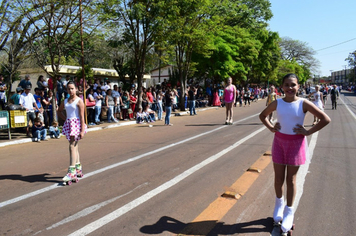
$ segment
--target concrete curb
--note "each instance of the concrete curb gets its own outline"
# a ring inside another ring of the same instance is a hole
[[[95,127],[89,128],[88,127],[87,132],[92,132],[106,129],[115,128],[123,126],[127,126],[136,124],[136,121],[129,121],[125,122],[121,122],[101,127]],[[4,142],[0,143],[0,148],[2,147],[19,144],[28,143],[33,142],[33,138],[24,138],[17,140]],[[189,111],[184,111],[186,112],[181,112],[172,114],[171,117],[174,116],[182,116],[189,115]],[[218,107],[208,107],[206,108],[200,109],[195,111],[200,112],[207,110],[214,109],[215,109]],[[48,139],[51,139],[49,138],[51,137],[47,136]]]

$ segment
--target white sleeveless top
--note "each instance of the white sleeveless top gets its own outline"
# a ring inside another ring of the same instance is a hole
[[[314,100],[313,102],[319,109],[323,110],[323,104],[322,104],[320,92],[315,92],[313,96],[314,96]]]
[[[303,125],[305,116],[305,114],[303,111],[303,103],[304,99],[299,98],[298,100],[290,103],[283,100],[283,98],[279,98],[278,100],[277,98],[277,107],[276,111],[277,115],[277,119],[280,124],[281,128],[279,132],[285,134],[292,135],[296,135],[292,128],[295,128],[297,124]]]
[[[80,99],[78,96],[72,103],[68,103],[68,99],[65,99],[64,101],[67,117],[67,119],[77,118],[80,119],[79,110],[77,106],[78,103]]]

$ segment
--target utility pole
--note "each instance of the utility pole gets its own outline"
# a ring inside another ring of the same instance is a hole
[[[83,27],[82,10],[82,0],[79,0],[80,21],[80,25],[81,31],[80,29],[81,43],[81,52],[82,70],[83,88],[83,94],[84,110],[85,122],[88,126],[87,116],[86,101],[86,81],[84,68],[84,50],[83,33]]]

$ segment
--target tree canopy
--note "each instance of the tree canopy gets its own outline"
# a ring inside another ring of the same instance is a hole
[[[305,82],[317,68],[319,63],[315,58],[315,51],[304,42],[286,37],[280,38],[278,33],[268,30],[268,21],[273,17],[270,0],[134,0],[83,0],[83,33],[85,60],[86,67],[95,67],[114,68],[119,72],[121,82],[126,82],[126,75],[130,76],[130,84],[136,79],[141,90],[143,74],[160,65],[159,63],[174,65],[176,75],[183,91],[186,87],[188,79],[208,81],[219,84],[231,76],[234,82],[243,85],[251,84],[276,83],[286,73],[295,73]],[[0,54],[2,66],[13,75],[23,65],[31,61],[45,69],[45,65],[50,65],[53,72],[46,72],[53,77],[57,76],[61,64],[80,64],[81,52],[81,42],[79,12],[79,2],[72,0],[26,0],[18,1],[0,0]]]

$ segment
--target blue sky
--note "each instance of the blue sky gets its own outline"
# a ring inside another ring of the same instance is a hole
[[[345,60],[350,52],[356,51],[356,0],[290,0],[270,0],[271,4],[271,9],[274,16],[269,22],[269,27],[271,31],[279,32],[280,37],[288,37],[305,42],[317,52],[316,57],[320,62],[320,66],[318,74],[322,76],[330,76],[330,70],[336,71],[344,69],[347,64]],[[328,49],[317,51],[318,50],[347,41],[353,39],[355,39],[351,41]]]

